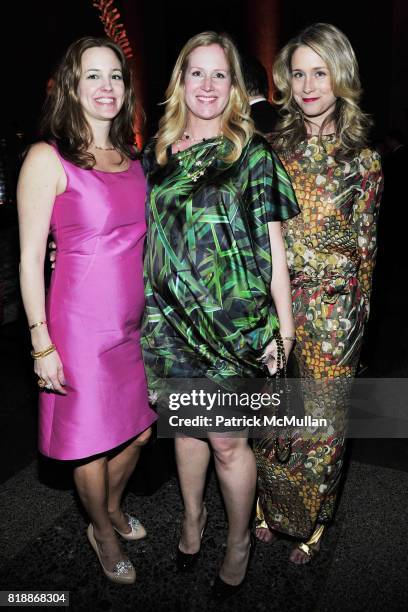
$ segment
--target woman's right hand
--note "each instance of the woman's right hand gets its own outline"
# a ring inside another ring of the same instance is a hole
[[[34,370],[37,376],[45,382],[45,385],[52,385],[51,391],[61,393],[59,394],[67,395],[67,391],[63,388],[66,383],[64,375],[63,366],[61,360],[57,351],[54,351],[45,357],[35,360],[34,365]]]
[[[54,241],[50,241],[48,245],[49,249],[49,259],[51,263],[51,268],[53,269],[55,268],[56,256],[56,249],[57,249],[56,245]]]

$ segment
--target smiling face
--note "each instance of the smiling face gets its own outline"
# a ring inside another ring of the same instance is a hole
[[[291,62],[292,82],[292,92],[296,102],[307,118],[320,127],[327,116],[333,112],[336,102],[332,87],[330,73],[328,67],[321,57],[308,46],[301,46],[293,53]]]
[[[125,92],[121,64],[114,51],[107,47],[92,47],[85,50],[81,59],[81,74],[78,86],[78,95],[86,120],[91,123],[96,120],[103,121],[111,121],[119,113],[124,101]]]
[[[228,103],[231,89],[231,81],[230,68],[224,50],[217,43],[206,46],[196,47],[190,54],[186,71],[184,77],[185,100],[189,113],[190,118],[206,120],[219,120]]]

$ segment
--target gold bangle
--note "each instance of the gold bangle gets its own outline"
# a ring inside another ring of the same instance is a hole
[[[37,354],[32,354],[33,359],[36,360],[44,358],[56,350],[56,348],[55,347],[51,347],[47,350],[40,353],[42,354],[36,353]]]
[[[47,325],[47,321],[45,319],[44,321],[40,321],[33,324],[29,326],[29,330],[31,330],[39,326],[43,325]]]
[[[294,336],[286,336],[288,337],[284,337],[281,339],[289,341],[294,342],[296,341],[296,337]]]
[[[40,359],[45,357],[50,354],[56,350],[56,345],[52,344],[40,351],[35,352],[34,350],[31,351],[31,355],[33,359]]]

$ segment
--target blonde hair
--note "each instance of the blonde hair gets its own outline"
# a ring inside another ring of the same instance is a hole
[[[302,111],[293,98],[292,89],[292,72],[291,63],[294,52],[300,47],[307,46],[322,58],[329,70],[333,92],[337,99],[333,113],[324,120],[319,132],[320,141],[326,126],[334,121],[336,134],[340,142],[340,155],[344,157],[352,156],[367,144],[368,134],[372,121],[359,107],[362,91],[360,82],[358,66],[354,51],[347,37],[337,28],[331,24],[317,23],[306,28],[297,36],[290,40],[280,52],[274,64],[273,71],[274,81],[278,92],[274,100],[277,105],[281,106],[281,118],[272,137],[274,147],[280,152],[290,154],[307,135],[306,125],[307,121]]]
[[[169,85],[166,91],[165,112],[160,121],[155,150],[157,162],[163,166],[168,162],[167,149],[181,137],[186,127],[187,117],[187,109],[184,97],[184,84],[185,74],[191,52],[198,47],[216,44],[222,48],[226,56],[229,66],[231,78],[231,89],[228,102],[221,116],[221,129],[225,137],[232,143],[224,160],[230,162],[236,161],[240,156],[243,148],[254,133],[254,126],[250,114],[249,100],[245,87],[241,70],[238,51],[230,38],[224,34],[208,31],[196,35],[187,41],[179,55],[173,70]]]

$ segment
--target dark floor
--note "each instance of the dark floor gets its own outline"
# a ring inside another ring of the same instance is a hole
[[[196,612],[213,608],[207,594],[221,561],[226,532],[225,516],[214,476],[210,476],[207,494],[209,522],[197,571],[189,577],[175,574],[175,550],[180,529],[182,510],[177,481],[174,475],[171,442],[162,440],[148,448],[133,478],[125,502],[126,509],[141,519],[148,530],[147,541],[125,546],[137,568],[138,580],[134,586],[115,586],[105,580],[85,536],[86,523],[74,497],[70,473],[64,465],[38,459],[36,452],[36,392],[31,370],[28,341],[22,319],[0,327],[0,343],[3,359],[0,371],[1,404],[0,491],[0,590],[70,590],[72,610],[108,611],[137,610]],[[325,537],[320,555],[305,567],[288,565],[289,543],[282,540],[273,546],[257,545],[245,585],[238,596],[221,609],[243,611],[311,612],[408,610],[408,547],[407,510],[408,488],[408,440],[401,439],[351,440],[347,477],[334,525]],[[374,297],[372,319],[363,359],[372,377],[408,377],[408,334],[393,286],[380,278]]]

